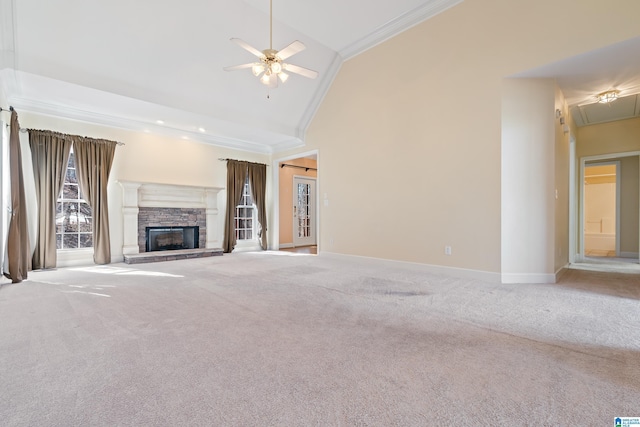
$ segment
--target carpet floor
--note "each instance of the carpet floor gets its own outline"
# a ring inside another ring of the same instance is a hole
[[[28,282],[0,286],[0,424],[4,426],[578,426],[613,426],[615,416],[640,416],[640,275],[576,270],[570,270],[554,285],[506,285],[434,275],[385,265],[281,252],[262,252],[130,266],[124,264],[30,272]]]

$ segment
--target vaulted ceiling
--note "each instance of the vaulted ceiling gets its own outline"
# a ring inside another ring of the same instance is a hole
[[[268,90],[248,69],[231,72],[223,72],[223,67],[255,61],[255,57],[229,40],[234,36],[261,50],[269,47],[269,0],[188,0],[173,2],[112,0],[108,2],[67,0],[52,2],[37,0],[0,0],[2,25],[0,36],[2,78],[15,108],[134,129],[156,131],[259,152],[271,152],[303,145],[304,132],[343,61],[456,4],[462,0],[396,0],[392,2],[363,0],[328,0],[317,2],[293,0],[273,0],[273,48],[281,49],[296,39],[302,41],[307,48],[286,61],[318,71],[320,76],[314,81],[294,74],[279,88]]]
[[[342,63],[383,41],[463,1],[459,0],[328,0],[316,2],[296,0],[273,0],[273,48],[280,49],[297,39],[308,47],[286,61],[320,72],[315,81],[293,74],[286,83],[273,90],[262,85],[249,69],[225,72],[222,67],[255,61],[255,57],[229,40],[236,37],[261,50],[269,47],[269,0],[188,0],[173,2],[112,0],[108,2],[68,0],[50,2],[39,0],[0,0],[0,80],[11,103],[18,109],[134,130],[156,132],[240,149],[269,153],[302,146],[305,132]],[[519,77],[554,77],[574,109],[593,102],[593,94],[612,87],[623,88],[622,96],[640,93],[640,38],[523,73]],[[633,116],[640,114],[640,106],[635,99]],[[578,114],[573,117],[596,117],[595,113]],[[625,101],[626,110],[627,116],[631,101]]]

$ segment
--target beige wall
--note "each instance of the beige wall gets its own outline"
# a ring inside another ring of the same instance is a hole
[[[20,112],[21,127],[26,128],[46,129],[66,133],[113,140],[127,144],[117,147],[109,180],[109,212],[111,235],[112,260],[117,261],[122,260],[123,231],[122,190],[117,181],[133,181],[182,185],[216,187],[226,188],[226,163],[218,160],[220,158],[232,158],[270,164],[270,157],[266,155],[241,152],[192,141],[118,129]],[[226,205],[226,190],[218,193],[219,227],[223,227],[223,222]],[[273,203],[268,189],[267,196],[268,221],[272,221]],[[272,184],[268,173],[267,188]]]
[[[635,118],[631,119],[581,127],[577,129],[576,140],[576,157],[579,159],[583,157],[610,154],[640,151],[640,118]]]
[[[367,256],[499,273],[501,268],[501,86],[503,77],[640,35],[640,29],[634,16],[640,15],[640,3],[634,1],[592,2],[588,8],[579,0],[557,2],[550,0],[523,3],[503,0],[469,0],[344,63],[307,133],[307,149],[320,148],[321,194],[327,194],[329,205],[321,208],[321,251]],[[444,255],[444,245],[452,246],[452,256]],[[365,215],[345,215],[361,211],[363,204],[367,206]],[[552,250],[551,271],[555,264]],[[570,23],[570,38],[565,30]],[[549,114],[555,113],[551,104]]]
[[[279,241],[280,245],[293,245],[293,176],[317,177],[317,170],[312,170],[306,171],[305,169],[285,167],[279,169]],[[317,162],[315,159],[301,158],[299,159],[294,159],[281,162],[286,164],[317,168]]]

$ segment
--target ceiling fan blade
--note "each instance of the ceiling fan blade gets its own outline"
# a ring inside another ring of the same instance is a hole
[[[288,71],[298,74],[311,79],[315,79],[318,75],[318,72],[302,67],[296,65],[290,64],[286,63],[288,64],[282,64],[283,68]]]
[[[264,58],[264,54],[260,51],[242,40],[238,38],[231,38],[230,40],[249,52],[256,56],[260,58]]]
[[[277,55],[281,60],[284,60],[295,54],[300,52],[307,48],[301,41],[296,40],[278,52]]]
[[[233,71],[243,69],[250,68],[256,63],[246,63],[248,64],[243,64],[239,65],[224,67],[223,70],[228,71]]]

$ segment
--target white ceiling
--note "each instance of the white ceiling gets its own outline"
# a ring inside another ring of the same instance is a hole
[[[303,145],[304,132],[343,61],[458,3],[463,0],[396,0],[392,2],[364,0],[328,0],[317,2],[298,0],[273,0],[273,47],[279,50],[295,40],[301,40],[308,48],[290,58],[288,62],[318,71],[321,75],[313,81],[294,74],[279,88],[270,90],[247,70],[225,72],[222,67],[253,62],[255,57],[228,40],[234,36],[261,50],[269,47],[269,0],[184,0],[180,2],[149,0],[112,0],[108,2],[68,0],[50,2],[39,0],[0,0],[0,45],[4,53],[0,57],[1,77],[10,101],[17,108],[114,126],[159,132],[252,151],[271,152]]]
[[[284,86],[269,91],[247,70],[224,72],[222,67],[252,62],[255,57],[228,40],[236,36],[262,51],[269,46],[269,0],[185,0],[178,2],[147,0],[105,2],[85,0],[0,0],[0,80],[11,104],[18,109],[130,129],[162,133],[240,149],[269,153],[303,145],[305,132],[342,62],[463,0],[328,0],[317,2],[306,0],[273,0],[273,48],[280,49],[296,39],[302,41],[308,48],[290,58],[288,62],[318,71],[320,75],[315,81],[293,74]],[[620,89],[623,96],[640,93],[640,42],[638,38],[520,74],[516,77],[555,77],[574,111],[593,101],[593,94],[613,88]],[[634,115],[640,114],[636,102]]]
[[[578,126],[621,120],[640,116],[640,48],[640,37],[632,39],[566,59],[518,74],[513,77],[554,78],[561,89],[570,108],[571,114]],[[609,104],[598,104],[596,95],[609,90],[618,90],[621,98]]]

